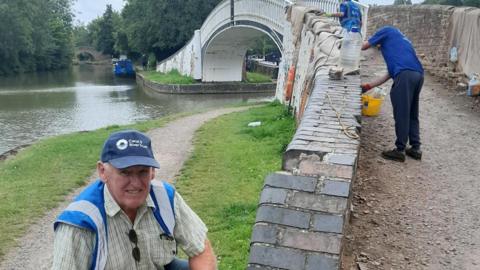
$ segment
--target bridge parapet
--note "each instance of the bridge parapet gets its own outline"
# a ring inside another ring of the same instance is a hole
[[[175,54],[157,65],[157,70],[161,72],[176,69],[185,75],[193,76],[196,80],[209,81],[237,81],[241,80],[243,62],[246,51],[252,41],[262,32],[268,35],[276,44],[282,53],[282,59],[288,59],[289,50],[284,48],[284,44],[289,42],[290,24],[286,22],[285,15],[286,7],[296,4],[314,7],[329,12],[338,12],[339,3],[334,0],[224,0],[215,7],[192,39],[188,44]],[[364,27],[363,32],[365,32],[368,7],[359,3],[364,13]],[[224,33],[231,31],[237,31],[229,34]]]
[[[328,69],[336,64],[339,54],[337,33],[340,27],[332,25],[331,20],[320,18],[312,13],[302,14],[301,7],[291,14],[302,16],[298,18],[292,18],[292,22],[303,22],[298,40],[290,39],[293,45],[284,44],[292,53],[289,65],[296,67],[295,85],[291,99],[286,101],[282,88],[277,88],[277,97],[292,106],[300,124],[283,157],[282,171],[271,174],[265,180],[252,233],[248,270],[263,269],[277,270],[281,269],[302,270],[337,270],[341,268],[341,257],[345,226],[348,222],[353,181],[355,177],[360,142],[359,138],[361,106],[360,97],[360,75],[347,76],[341,80],[329,80]]]

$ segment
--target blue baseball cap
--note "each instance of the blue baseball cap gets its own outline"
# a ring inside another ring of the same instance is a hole
[[[151,146],[151,139],[144,134],[135,130],[126,130],[117,132],[111,134],[104,144],[100,160],[105,163],[108,163],[118,169],[123,169],[131,166],[140,165],[151,167],[160,168],[159,164],[155,159]]]

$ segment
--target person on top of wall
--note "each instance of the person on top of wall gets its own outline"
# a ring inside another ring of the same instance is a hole
[[[325,13],[324,15],[328,17],[338,17],[340,21],[341,26],[348,32],[354,27],[361,29],[362,23],[362,15],[360,9],[357,4],[350,0],[344,0],[340,5],[340,12],[334,13]]]
[[[89,185],[60,215],[54,224],[55,233],[54,254],[52,269],[99,269],[140,269],[185,270],[193,269],[216,270],[216,258],[207,236],[207,227],[169,183],[153,181],[155,174],[155,169],[160,167],[153,154],[150,137],[133,129],[114,133],[105,141],[97,169],[100,179]],[[176,258],[177,244],[182,248],[185,254],[189,257],[188,261]]]
[[[396,139],[395,144],[396,148],[392,150],[382,152],[382,156],[386,159],[403,162],[405,161],[405,153],[409,156],[420,161],[422,156],[419,127],[419,97],[424,79],[424,71],[422,66],[416,55],[415,50],[410,40],[401,32],[397,28],[390,26],[386,26],[381,28],[369,39],[363,43],[362,50],[366,50],[372,46],[379,46],[382,54],[387,66],[388,73],[375,79],[371,82],[361,84],[362,92],[366,92],[372,88],[381,85],[391,78],[393,79],[393,84],[391,88],[390,95],[395,123],[395,127]],[[406,149],[407,142],[412,146]]]

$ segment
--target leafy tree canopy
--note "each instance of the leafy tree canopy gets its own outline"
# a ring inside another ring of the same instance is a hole
[[[480,0],[426,0],[421,4],[435,4],[444,5],[459,6],[463,6],[480,7]]]
[[[128,44],[131,49],[138,52],[145,53],[154,52],[158,60],[168,56],[182,46],[192,37],[194,30],[200,28],[204,20],[220,0],[205,0],[201,1],[195,0],[128,0],[122,12],[123,25],[124,32],[128,40]]]
[[[72,14],[70,8],[73,0],[17,0],[15,1],[4,1],[0,2],[0,75],[41,70],[48,70],[64,68],[70,64],[73,52],[72,28]]]
[[[393,4],[394,5],[412,5],[412,4],[411,0],[395,0]]]

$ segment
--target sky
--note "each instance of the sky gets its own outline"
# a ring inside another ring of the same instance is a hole
[[[72,9],[73,13],[74,11],[75,19],[74,17],[75,24],[82,24],[86,25],[94,19],[100,16],[102,16],[105,11],[107,4],[111,4],[113,9],[117,11],[121,10],[125,3],[124,0],[75,0]]]

